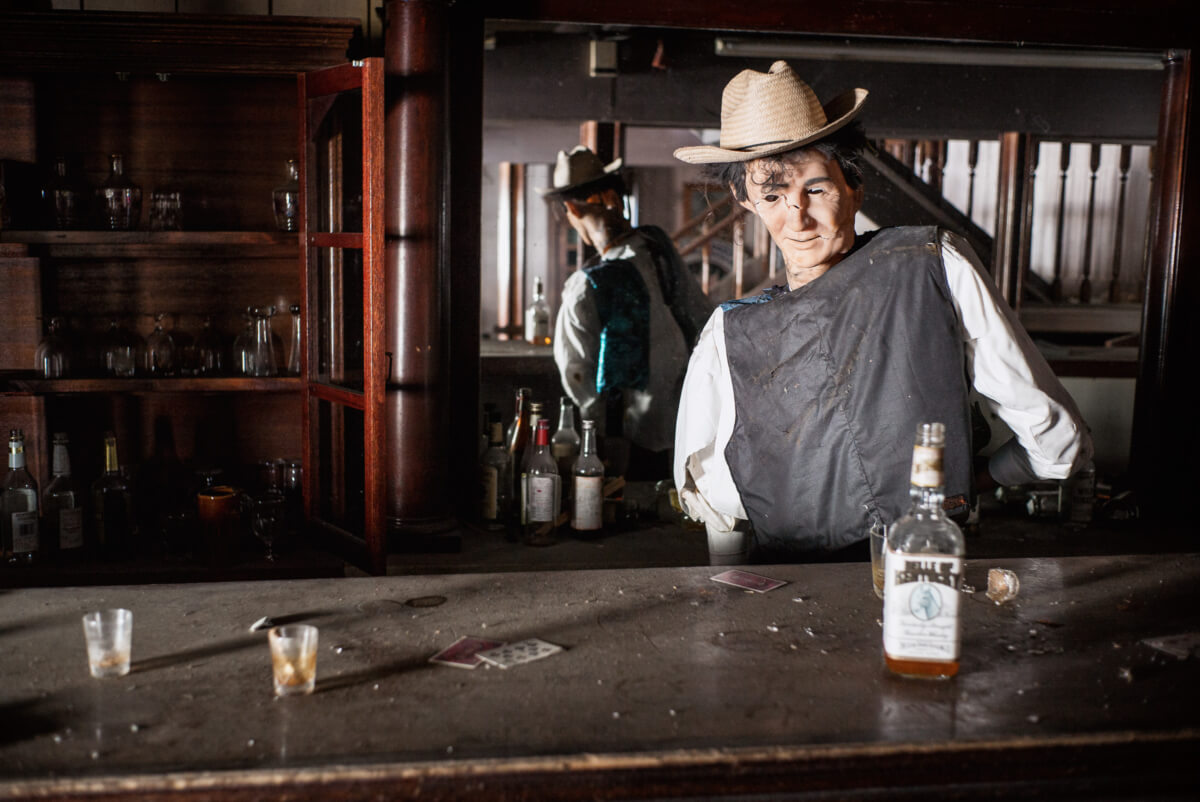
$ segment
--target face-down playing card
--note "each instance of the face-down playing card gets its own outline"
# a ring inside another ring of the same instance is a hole
[[[711,580],[760,593],[764,593],[786,584],[786,581],[774,579],[750,572],[736,569],[732,569],[711,577]]]
[[[446,648],[431,657],[430,662],[464,668],[472,669],[479,665],[483,662],[477,653],[502,646],[503,642],[478,638],[467,636],[463,636]]]

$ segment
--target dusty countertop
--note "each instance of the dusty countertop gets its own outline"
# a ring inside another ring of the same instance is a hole
[[[1155,648],[1146,639],[1197,636],[1200,615],[1194,602],[1200,563],[1194,553],[973,560],[966,581],[977,590],[965,605],[962,674],[946,683],[893,678],[881,664],[880,604],[871,591],[868,564],[844,563],[748,567],[789,583],[762,595],[717,583],[709,566],[76,588],[27,588],[0,593],[0,798],[169,789],[185,797],[241,787],[244,798],[266,798],[285,786],[292,798],[352,798],[385,785],[392,794],[505,797],[509,786],[591,776],[589,796],[617,796],[657,777],[654,793],[671,797],[704,780],[709,789],[761,790],[766,777],[838,788],[1075,778],[1106,773],[1148,789],[1138,767],[1143,751],[1156,755],[1156,781],[1173,792],[1198,743],[1200,704],[1195,647]],[[274,699],[265,631],[248,629],[261,616],[316,624],[320,629],[317,690],[311,697]],[[96,681],[87,674],[80,618],[87,610],[119,606],[134,612],[133,668],[126,677]],[[565,647],[558,655],[510,668],[459,669],[429,663],[429,657],[464,634],[507,642],[536,637]],[[1009,567],[1021,577],[1018,600],[998,607],[983,594],[988,567]],[[1109,776],[1104,787],[1118,799],[1121,785]],[[892,772],[851,771],[865,762]]]

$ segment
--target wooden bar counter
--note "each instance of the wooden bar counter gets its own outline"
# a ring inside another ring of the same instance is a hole
[[[1199,631],[1197,554],[1165,554],[978,560],[969,562],[961,674],[943,683],[891,677],[881,663],[881,608],[870,587],[869,565],[853,563],[764,566],[751,569],[789,583],[762,595],[713,582],[716,566],[15,590],[0,595],[0,799],[561,799],[750,797],[775,799],[922,798],[1187,799],[1200,790],[1200,686],[1194,642]],[[312,696],[274,699],[266,633],[249,629],[262,616],[320,627],[317,687]],[[87,673],[80,617],[88,610],[120,606],[134,611],[133,670],[126,677],[98,680]],[[429,663],[429,657],[464,634],[508,642],[537,637],[565,647],[559,654],[520,666],[466,670]],[[1022,585],[1017,600],[997,606],[983,594],[990,567],[1014,569]]]

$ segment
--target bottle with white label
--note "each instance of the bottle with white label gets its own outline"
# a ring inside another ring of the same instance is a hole
[[[903,676],[942,679],[954,676],[959,670],[960,632],[960,590],[963,578],[965,546],[961,530],[943,511],[944,489],[943,456],[945,437],[944,425],[940,423],[921,423],[917,429],[911,472],[910,495],[912,502],[908,513],[893,524],[888,533],[885,558],[884,613],[884,656],[888,669]]]
[[[537,424],[533,450],[525,475],[525,491],[524,540],[527,545],[542,546],[554,543],[560,505],[561,478],[558,474],[556,463],[550,451],[549,419],[541,418]]]
[[[71,468],[68,448],[69,442],[66,433],[56,433],[53,438],[52,469],[53,477],[44,490],[42,501],[44,532],[43,542],[48,550],[57,549],[57,558],[61,561],[70,561],[78,558],[83,550],[83,508],[81,496],[71,474]]]
[[[551,318],[549,305],[545,298],[542,278],[539,276],[534,279],[533,295],[532,302],[525,312],[524,336],[526,341],[535,345],[550,345],[552,340],[551,333]]]
[[[0,487],[0,550],[6,563],[32,563],[37,559],[40,542],[38,512],[38,485],[26,467],[26,460],[23,430],[13,429],[10,433],[8,460],[8,470]]]
[[[583,438],[580,453],[574,464],[572,474],[572,512],[570,526],[577,533],[587,536],[594,536],[601,530],[603,522],[603,494],[604,466],[596,452],[596,438],[595,421],[586,419],[582,423]]]

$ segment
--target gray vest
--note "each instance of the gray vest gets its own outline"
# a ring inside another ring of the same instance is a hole
[[[961,333],[945,275],[936,227],[887,228],[859,238],[855,249],[827,273],[804,287],[770,297],[766,303],[736,303],[725,307],[725,337],[737,419],[725,455],[760,549],[778,553],[834,550],[864,539],[874,519],[890,525],[909,507],[909,475],[915,429],[920,421],[940,421],[946,425],[945,475],[947,497],[970,498],[972,485],[970,412]]]

